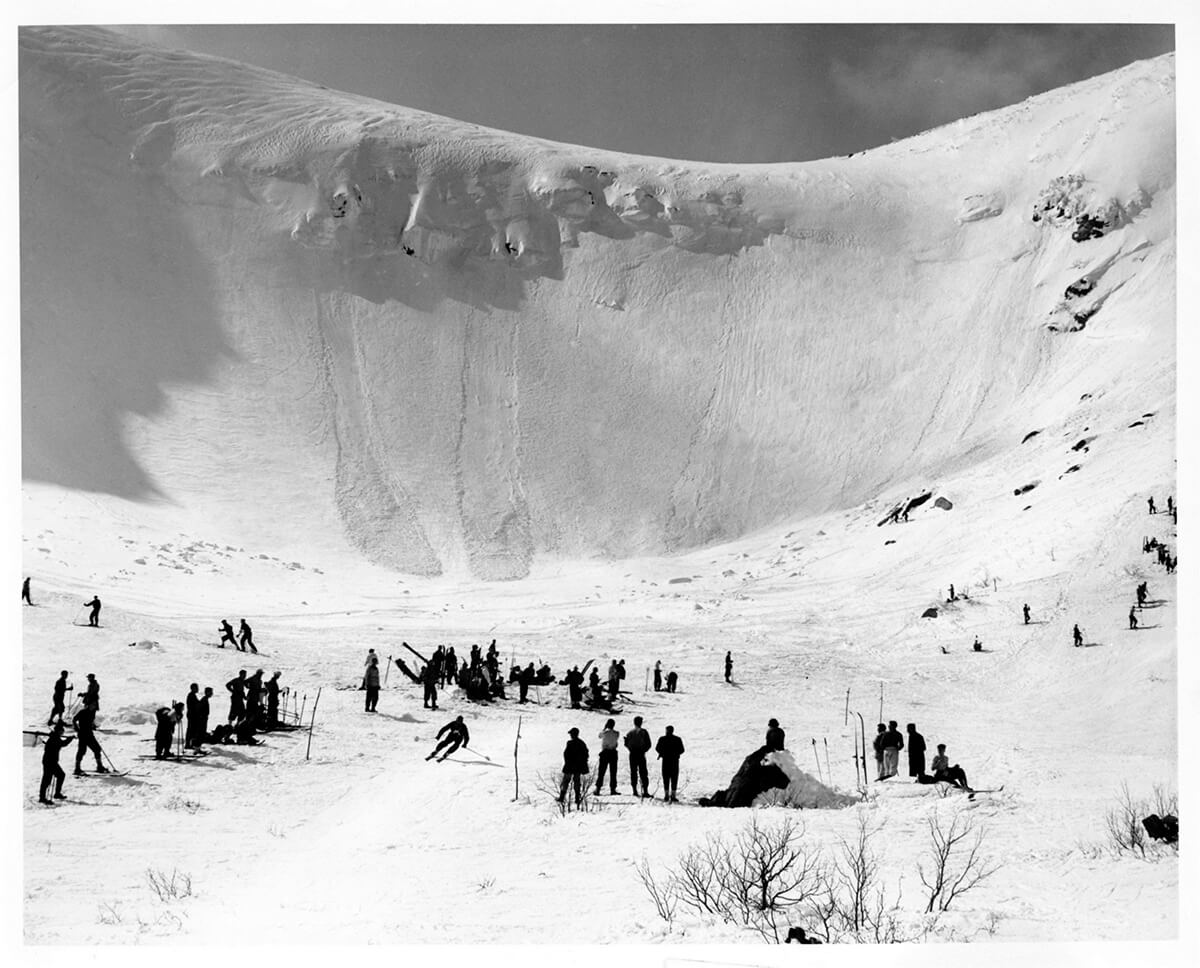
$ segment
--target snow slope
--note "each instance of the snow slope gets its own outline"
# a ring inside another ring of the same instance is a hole
[[[34,803],[39,757],[25,749],[25,939],[56,944],[165,940],[747,943],[747,932],[685,916],[668,932],[641,891],[631,862],[669,863],[697,837],[740,829],[747,811],[700,811],[689,802],[724,785],[776,715],[800,770],[828,739],[833,788],[853,792],[853,714],[917,722],[930,745],[945,741],[973,781],[1005,791],[967,804],[903,782],[872,784],[864,809],[881,830],[888,880],[904,878],[907,916],[920,920],[915,871],[929,817],[962,808],[984,824],[1003,869],[941,924],[933,940],[1171,939],[1178,933],[1176,864],[1103,854],[1103,816],[1123,781],[1139,795],[1176,776],[1175,581],[1140,550],[1147,533],[1175,546],[1175,527],[1144,504],[1174,489],[1174,58],[1163,57],[849,158],[771,167],[697,165],[545,143],[365,100],[229,62],[135,45],[95,28],[39,28],[20,31],[24,560],[38,606],[24,610],[24,719],[42,722],[58,669],[100,676],[105,749],[141,777],[68,780],[69,803],[49,810]],[[360,711],[361,655],[497,639],[505,656],[567,665],[626,657],[637,711],[656,737],[670,721],[687,743],[681,805],[614,803],[600,813],[557,818],[537,777],[554,774],[569,725],[592,745],[603,721],[570,711],[554,687],[533,707],[476,707],[449,693],[435,715],[394,675],[373,718]],[[264,666],[311,700],[323,688],[311,761],[299,736],[271,736],[263,749],[222,749],[198,765],[146,765],[144,714],[198,682],[220,688],[249,657],[214,650],[220,617],[254,623]],[[425,763],[438,727],[461,712],[482,755]],[[810,835],[827,845],[853,833],[857,809],[803,811]],[[196,896],[163,904],[147,888],[146,869],[189,872]],[[642,674],[657,660],[681,673],[679,694],[646,693]],[[1135,584],[1148,579],[1154,604],[1137,633],[1124,628]],[[100,631],[70,624],[97,589],[106,602]],[[933,493],[903,524],[876,526],[901,500]],[[520,797],[509,769],[517,716],[522,716]],[[1104,219],[1101,237],[1074,242],[1078,215]],[[724,650],[734,650],[735,686],[721,681]],[[1078,621],[1090,647],[1069,647]],[[949,582],[970,598],[944,603]]]

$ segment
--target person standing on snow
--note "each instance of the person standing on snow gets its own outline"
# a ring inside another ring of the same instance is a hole
[[[629,763],[633,796],[648,797],[648,774],[646,756],[653,744],[648,731],[642,727],[643,719],[640,715],[633,718],[634,727],[625,735],[624,744],[629,753]],[[640,780],[641,794],[638,793]]]
[[[603,699],[598,670],[599,669],[593,668],[589,677],[589,689],[591,693],[592,703],[599,704]]]
[[[518,676],[519,692],[519,702],[523,704],[528,702],[528,693],[529,687],[535,683],[537,676],[533,662],[530,662],[526,668],[520,671]]]
[[[67,799],[62,791],[65,775],[59,763],[59,757],[62,749],[73,741],[74,737],[64,737],[64,727],[60,720],[52,728],[50,734],[45,740],[42,761],[43,770],[39,792],[39,803],[50,804],[51,800],[47,796],[52,780],[55,786],[54,799]]]
[[[228,721],[231,725],[240,721],[245,717],[245,702],[246,672],[243,668],[235,678],[226,683],[227,690],[230,694],[230,705]]]
[[[899,751],[904,748],[904,739],[898,730],[896,721],[889,721],[888,729],[883,735],[881,743],[884,754],[884,770],[885,778],[889,778],[897,775]]]
[[[73,719],[78,745],[76,753],[74,772],[76,776],[83,775],[83,771],[81,766],[84,755],[90,751],[95,759],[97,773],[105,773],[109,772],[103,765],[101,758],[101,748],[95,736],[95,725],[96,707],[86,702],[75,714]]]
[[[160,707],[156,712],[157,726],[155,736],[155,759],[163,759],[172,757],[171,748],[177,725],[184,716],[184,703],[176,702],[173,707]]]
[[[30,577],[25,577],[22,586],[22,601],[26,604],[33,605],[30,595]]]
[[[877,733],[873,740],[873,746],[877,767],[877,781],[881,781],[885,778],[884,771],[884,756],[883,741],[886,731],[886,727],[882,722],[877,725]]]
[[[67,670],[62,670],[59,677],[55,682],[53,689],[53,702],[52,711],[46,725],[52,725],[56,719],[61,722],[62,715],[65,711],[65,694],[70,688],[66,682],[69,674]]]
[[[924,738],[916,729],[915,724],[910,723],[905,727],[908,735],[908,753],[909,777],[919,778],[925,771],[925,760],[926,746]]]
[[[569,786],[573,786],[576,806],[582,806],[582,778],[589,773],[589,749],[579,737],[579,728],[573,727],[568,730],[569,738],[564,748],[561,788],[557,800],[560,805],[565,805]]]
[[[184,745],[185,749],[198,749],[195,739],[198,726],[200,697],[198,683],[192,683],[189,688],[189,692],[185,698],[186,716],[186,721]]]
[[[653,673],[653,687],[655,692],[662,691],[662,675],[661,662],[656,660]]]
[[[94,674],[88,673],[86,677],[88,683],[81,703],[86,706],[91,706],[97,712],[99,708],[99,702],[100,686]]]
[[[252,653],[257,654],[257,650],[252,639],[252,630],[244,618],[240,620],[239,631],[239,645],[249,648]]]
[[[1023,610],[1024,624],[1026,625],[1030,624],[1031,609],[1028,603],[1023,605]]]
[[[785,750],[785,732],[779,725],[777,719],[771,718],[768,723],[768,728],[765,739],[765,746],[769,752],[780,751]]]
[[[91,611],[89,615],[88,627],[99,627],[98,622],[99,616],[101,609],[101,602],[98,596],[94,596],[91,601],[84,603],[84,607],[90,607]]]
[[[279,701],[280,691],[279,679],[281,675],[281,671],[275,671],[266,686],[267,698],[267,729],[274,729],[278,724]]]
[[[610,774],[610,795],[617,795],[617,785],[618,743],[621,735],[615,729],[615,723],[614,719],[608,719],[603,730],[598,734],[601,744],[599,756],[599,765],[596,784],[596,795],[600,795],[606,771]]]
[[[1135,607],[1131,607],[1128,617],[1129,625],[1129,630],[1136,630],[1138,627],[1138,621],[1135,612]]]
[[[211,708],[211,699],[214,691],[212,687],[205,687],[203,695],[198,701],[197,708],[197,722],[194,737],[195,749],[200,750],[205,742],[208,742],[208,724]]]
[[[424,694],[423,707],[433,710],[437,710],[437,693],[438,667],[431,661],[423,668],[421,677],[424,688]]]
[[[1083,637],[1079,626],[1075,623],[1073,630],[1073,642],[1075,647],[1079,647],[1083,645]]]
[[[724,678],[726,683],[730,683],[733,667],[733,661],[731,655],[731,651],[727,651],[724,662]]]
[[[610,701],[614,702],[618,699],[620,677],[617,663],[615,659],[611,661],[607,676],[607,682]]]
[[[1154,499],[1152,496],[1148,498],[1148,502],[1149,514],[1153,515],[1157,513]]]
[[[246,716],[257,730],[260,726],[260,722],[262,714],[262,699],[264,670],[260,668],[246,680]]]
[[[436,747],[425,759],[430,760],[445,748],[445,751],[437,761],[440,762],[457,750],[460,746],[466,747],[470,740],[469,731],[463,720],[463,715],[458,715],[456,719],[445,725],[438,731],[435,738],[439,741]]]
[[[679,770],[679,760],[685,751],[681,738],[675,735],[673,726],[668,724],[665,728],[665,735],[659,738],[655,748],[658,756],[661,760],[661,766],[664,789],[664,801],[678,803],[677,789]]]
[[[676,691],[678,679],[678,674],[672,670],[667,675],[666,679],[667,693],[675,693]]]
[[[365,695],[365,712],[376,712],[380,689],[380,678],[377,658],[372,657],[365,671],[364,677]]]
[[[225,648],[224,642],[228,642],[235,648],[244,651],[237,643],[235,639],[233,630],[227,619],[222,619],[219,629],[222,635],[217,648]]]

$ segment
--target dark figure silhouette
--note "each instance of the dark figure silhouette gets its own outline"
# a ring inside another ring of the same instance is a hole
[[[982,652],[982,645],[978,637],[975,637],[973,644],[973,651],[978,652]]]
[[[157,726],[155,736],[155,759],[163,759],[172,756],[171,748],[175,733],[177,723],[182,719],[184,712],[184,704],[178,702],[172,707],[160,707],[156,712]]]
[[[53,702],[52,711],[46,725],[52,725],[56,720],[61,722],[62,715],[65,710],[65,693],[71,688],[67,684],[68,670],[62,670],[59,677],[55,682],[53,689]]]
[[[672,693],[676,692],[678,677],[677,673],[674,671],[670,671],[667,676],[666,680],[668,693]]]
[[[924,738],[916,729],[915,724],[909,723],[906,727],[908,738],[907,747],[908,753],[909,773],[910,777],[919,778],[925,771],[925,762],[926,744]]]
[[[953,583],[949,587],[949,601],[956,601],[956,595]]]
[[[465,747],[470,742],[469,731],[460,714],[456,719],[445,725],[438,731],[435,738],[439,741],[433,751],[427,756],[425,760],[433,759],[441,750],[446,750],[438,759],[439,763],[454,752],[461,746]]]
[[[263,669],[259,668],[252,676],[248,677],[245,684],[246,692],[246,717],[257,729],[262,715]]]
[[[800,927],[790,927],[785,943],[814,944],[823,944],[819,939],[806,936],[805,928]]]
[[[589,755],[588,747],[579,737],[579,728],[573,727],[568,730],[569,738],[564,748],[563,757],[562,779],[558,799],[559,804],[565,804],[569,786],[573,786],[576,806],[582,806],[582,779],[589,771],[588,759]]]
[[[228,723],[232,724],[241,721],[245,716],[245,704],[246,670],[239,670],[238,676],[226,683],[227,690],[230,694],[230,706],[228,718]]]
[[[88,683],[83,697],[81,701],[83,705],[93,707],[93,709],[98,711],[99,707],[99,702],[100,686],[94,674],[88,673],[86,677]]]
[[[1175,508],[1173,497],[1174,496],[1168,495],[1167,500],[1167,513],[1174,514]]]
[[[30,596],[30,578],[25,576],[22,586],[22,599],[24,603],[31,605],[33,604]]]
[[[873,746],[877,767],[877,780],[884,780],[884,752],[883,741],[887,728],[882,722],[877,725],[877,733],[873,740]]]
[[[222,635],[217,648],[225,648],[224,642],[228,642],[233,646],[241,651],[245,651],[238,644],[235,639],[232,627],[227,620],[223,619],[219,628]]]
[[[252,653],[257,654],[257,650],[253,643],[252,636],[252,630],[245,620],[241,618],[239,628],[239,644],[249,649]]]
[[[62,749],[73,741],[74,737],[64,737],[64,727],[61,721],[54,725],[45,741],[42,759],[43,770],[39,792],[39,802],[45,804],[52,803],[47,796],[52,780],[55,786],[54,799],[67,799],[62,791],[65,775],[59,763],[59,757]]]
[[[438,671],[435,665],[430,661],[422,671],[422,680],[424,688],[424,694],[423,707],[433,710],[437,710],[437,691]]]
[[[1073,642],[1075,647],[1079,647],[1083,645],[1083,636],[1077,623],[1073,628]]]
[[[606,772],[610,778],[610,793],[615,795],[617,790],[618,743],[620,738],[613,719],[608,719],[603,730],[598,734],[601,744],[599,755],[599,765],[596,784],[596,795],[600,794]]]
[[[199,706],[200,702],[199,687],[197,683],[192,683],[189,688],[189,692],[185,698],[186,718],[184,745],[185,749],[197,749],[196,735],[199,723]]]
[[[282,672],[276,671],[266,685],[267,699],[267,729],[273,729],[279,724],[279,716],[278,718],[280,689],[279,680]]]
[[[1030,623],[1030,619],[1031,613],[1030,607],[1027,603],[1023,605],[1023,612],[1024,624],[1027,625]]]
[[[528,689],[537,681],[537,674],[534,665],[531,661],[526,668],[520,671],[518,676],[519,692],[519,703],[528,703]]]
[[[1129,627],[1132,631],[1138,628],[1138,622],[1134,607],[1131,607],[1128,617]]]
[[[727,651],[725,658],[724,669],[725,667],[725,680],[727,683],[731,682],[731,678],[733,666],[733,661],[731,656],[731,652]]]
[[[76,775],[82,775],[83,771],[81,766],[84,755],[89,751],[93,754],[96,765],[96,772],[101,773],[109,772],[103,765],[101,758],[101,748],[94,734],[96,709],[86,703],[74,716],[72,721],[76,731],[76,736],[79,744],[77,748],[74,771]]]
[[[642,716],[634,716],[634,727],[625,735],[624,744],[629,753],[629,763],[632,789],[635,796],[648,797],[648,774],[646,756],[653,744],[648,731],[642,727],[643,720]],[[639,782],[641,790],[639,795]]]
[[[380,677],[377,657],[372,657],[364,673],[365,699],[364,712],[375,712],[380,692]]]
[[[90,607],[91,611],[89,615],[88,627],[98,627],[98,621],[101,608],[101,600],[95,595],[91,601],[84,603],[84,607]]]
[[[660,661],[656,661],[653,672],[653,688],[655,692],[662,691],[663,679]]]
[[[593,668],[589,678],[589,689],[593,704],[598,704],[603,701],[603,697],[598,670]]]
[[[768,751],[781,751],[785,749],[785,732],[779,725],[777,719],[771,718],[768,723],[768,729],[766,733],[765,742]]]
[[[208,724],[211,708],[211,698],[214,692],[212,687],[205,687],[203,696],[199,699],[197,707],[197,722],[194,737],[195,748],[199,750],[208,739]]]
[[[1149,497],[1148,502],[1149,514],[1153,515],[1157,513],[1156,508],[1155,502],[1153,497]]]
[[[679,761],[685,750],[684,745],[680,737],[675,735],[673,726],[667,725],[665,729],[665,735],[660,737],[655,747],[657,754],[661,761],[661,766],[664,789],[664,801],[669,802],[678,802],[677,795],[677,788],[679,772]]]
[[[568,672],[564,678],[564,681],[568,687],[571,709],[577,709],[581,708],[583,676],[577,665],[573,669]]]

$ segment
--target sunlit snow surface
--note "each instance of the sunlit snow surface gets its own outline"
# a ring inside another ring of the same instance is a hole
[[[970,809],[1004,868],[946,917],[943,937],[1009,940],[1168,938],[1176,934],[1176,864],[1104,856],[1104,814],[1124,781],[1139,795],[1176,778],[1175,580],[1140,552],[1144,535],[1176,545],[1171,520],[1145,508],[1174,490],[1174,57],[1165,56],[849,158],[790,165],[700,165],[558,145],[422,114],[224,61],[136,46],[98,29],[50,28],[20,31],[24,563],[38,607],[24,609],[24,720],[44,722],[59,669],[100,678],[105,750],[135,776],[67,781],[68,803],[51,810],[36,804],[40,751],[25,749],[25,929],[29,942],[365,940],[385,941],[752,941],[757,936],[684,916],[669,933],[638,883],[633,861],[667,865],[692,841],[742,827],[747,811],[697,809],[693,800],[724,785],[776,716],[804,773],[815,743],[832,787],[853,794],[856,717],[913,722],[993,795],[969,801],[900,779],[869,787],[887,877],[905,876],[906,904],[920,911],[915,873],[930,814]],[[599,813],[560,819],[546,794],[572,724],[596,753],[603,717],[570,712],[559,687],[540,690],[540,707],[474,706],[451,693],[430,713],[411,684],[391,672],[376,716],[362,713],[361,658],[495,639],[505,658],[567,666],[625,657],[633,696],[617,727],[639,712],[656,738],[669,721],[685,740],[680,806],[615,800]],[[153,710],[198,683],[216,688],[213,721],[224,719],[223,684],[241,668],[275,670],[318,711],[310,761],[296,734],[174,766],[146,762]],[[437,728],[462,712],[479,752],[427,764]],[[810,836],[831,846],[857,829],[857,809],[800,811]],[[215,650],[219,620],[252,623],[262,659]],[[146,869],[189,872],[195,896],[165,905],[148,888]],[[681,674],[676,695],[644,691],[654,661]],[[1125,615],[1143,578],[1155,603],[1130,632]],[[71,624],[94,592],[104,600],[101,630]],[[904,523],[876,526],[901,500],[932,494]],[[1079,215],[1103,219],[1102,236],[1074,242]],[[518,714],[522,716],[519,795],[511,766]],[[734,685],[723,682],[724,651],[734,652]],[[1069,645],[1077,621],[1089,647]],[[970,597],[946,604],[949,583]]]

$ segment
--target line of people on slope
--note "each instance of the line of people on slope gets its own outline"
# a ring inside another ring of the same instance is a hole
[[[218,726],[208,733],[207,726],[209,712],[208,701],[213,693],[211,687],[206,687],[203,696],[198,696],[198,685],[193,682],[189,688],[189,724],[191,721],[191,709],[195,708],[196,726],[185,733],[185,747],[199,750],[205,742],[255,745],[259,742],[254,737],[257,732],[274,730],[282,725],[279,716],[280,696],[287,691],[280,684],[281,673],[277,671],[264,683],[264,669],[258,668],[253,675],[248,675],[245,669],[239,670],[238,675],[225,684],[230,700],[227,722]]]
[[[946,744],[937,744],[937,754],[932,760],[930,773],[926,773],[925,766],[926,744],[924,738],[917,730],[915,724],[910,723],[905,727],[909,740],[907,745],[909,776],[919,783],[947,782],[971,793],[965,772],[958,764],[950,765],[946,752]],[[906,747],[904,736],[899,732],[896,721],[889,721],[887,726],[881,723],[877,724],[877,733],[873,743],[877,767],[877,782],[897,776],[899,752]]]
[[[234,638],[234,631],[227,619],[222,619],[218,629],[222,634],[217,648],[225,648],[226,641],[237,650],[245,652],[248,648],[251,653],[257,654],[258,650],[253,643],[252,630],[244,618],[240,622],[237,639]]]
[[[583,778],[590,774],[588,745],[579,737],[579,728],[573,727],[568,730],[569,738],[563,750],[562,778],[558,802],[565,805],[569,790],[573,788],[576,806],[581,806],[583,797]],[[652,747],[650,734],[643,726],[643,716],[634,716],[632,728],[625,734],[624,745],[629,755],[629,767],[633,795],[642,798],[653,798],[648,789],[647,755]],[[666,725],[664,733],[653,746],[661,764],[664,801],[678,803],[677,791],[680,759],[685,751],[682,739],[674,733],[674,726]],[[622,739],[613,719],[608,719],[599,734],[600,748],[595,794],[600,795],[607,774],[611,795],[617,795],[618,745]]]
[[[77,777],[83,775],[82,760],[89,751],[95,757],[96,773],[110,773],[102,761],[102,750],[95,736],[96,716],[99,709],[100,684],[93,673],[87,673],[87,687],[79,698],[80,708],[74,712],[71,722],[75,729],[75,736],[66,736],[63,716],[66,710],[65,695],[74,688],[67,682],[69,670],[62,670],[53,687],[53,707],[47,724],[52,727],[43,751],[43,773],[39,790],[39,803],[51,803],[47,794],[53,782],[55,799],[66,799],[62,789],[66,776],[59,763],[60,752],[71,742],[78,740],[74,773]]]

